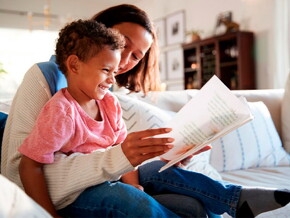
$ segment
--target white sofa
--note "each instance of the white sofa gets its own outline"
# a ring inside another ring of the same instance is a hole
[[[282,141],[280,141],[282,130],[281,106],[284,94],[284,89],[274,90],[250,90],[232,91],[238,96],[244,96],[250,102],[254,102],[263,101],[267,108],[260,103],[248,103],[257,111],[254,113],[255,119],[255,123],[249,123],[242,127],[235,133],[233,132],[224,137],[222,146],[220,142],[214,143],[212,151],[198,156],[189,164],[189,170],[193,170],[202,172],[215,179],[222,179],[230,182],[247,186],[256,186],[282,188],[286,188],[290,189],[290,156],[282,147]],[[121,104],[123,111],[123,115],[129,132],[150,128],[156,128],[165,125],[168,120],[188,101],[199,91],[197,90],[184,90],[182,91],[150,92],[146,97],[139,93],[134,93],[127,95],[121,91],[115,92]],[[290,204],[285,207],[277,210],[261,214],[259,217],[290,217]],[[234,138],[237,133],[244,145],[243,151],[237,146]],[[255,148],[254,143],[258,143],[259,151]],[[268,114],[267,107],[271,115]],[[244,151],[243,155],[239,154]],[[225,168],[226,163],[229,165]]]
[[[260,186],[267,187],[286,188],[290,189],[290,156],[283,150],[279,153],[282,157],[274,164],[271,163],[272,159],[266,156],[266,161],[270,160],[270,164],[263,162],[260,167],[254,167],[249,164],[244,164],[242,169],[223,170],[224,163],[234,158],[234,162],[229,166],[232,167],[240,161],[235,155],[240,153],[234,142],[232,147],[227,148],[229,153],[226,160],[225,155],[221,158],[219,149],[215,150],[221,144],[213,145],[212,151],[204,153],[195,157],[189,165],[187,169],[201,172],[215,179],[221,179],[246,186]],[[197,90],[185,90],[181,91],[151,92],[145,97],[139,93],[133,93],[129,95],[122,91],[114,92],[119,99],[123,109],[123,115],[129,132],[144,129],[161,127],[187,102],[199,91]],[[281,115],[281,106],[284,94],[284,90],[248,90],[246,91],[232,91],[237,95],[241,95],[246,97],[248,101],[254,102],[259,101],[263,101],[269,110],[273,119],[275,126],[275,130],[268,128],[266,134],[277,132],[276,138],[269,141],[278,143],[282,132],[282,124],[281,120],[285,120]],[[261,214],[259,217],[290,217],[290,204],[285,207],[277,210]],[[240,134],[247,134],[243,137],[248,139],[247,129],[240,132]],[[7,104],[4,104],[2,110],[7,111]],[[264,129],[265,125],[259,127],[259,131]],[[265,135],[261,134],[259,137],[265,138]],[[251,158],[255,161],[255,156]],[[1,103],[0,110],[1,112]]]

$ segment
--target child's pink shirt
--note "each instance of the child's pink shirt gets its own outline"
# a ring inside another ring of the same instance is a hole
[[[65,88],[57,92],[46,104],[41,111],[34,126],[32,131],[19,148],[19,152],[28,157],[40,163],[54,163],[54,153],[58,151],[69,154],[73,152],[89,153],[99,149],[103,149],[121,142],[125,139],[127,133],[125,125],[122,118],[122,113],[120,105],[116,98],[111,93],[107,93],[102,100],[96,100],[102,117],[102,121],[97,121],[89,117],[76,101]]]

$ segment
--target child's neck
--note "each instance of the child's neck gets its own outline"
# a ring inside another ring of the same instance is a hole
[[[99,107],[95,99],[84,99],[82,95],[81,97],[78,92],[74,92],[74,90],[69,89],[69,86],[68,89],[67,89],[71,96],[77,101],[80,106],[88,115],[89,116],[93,119],[99,121],[103,120],[102,119],[99,109]]]
[[[97,103],[94,99],[90,101],[85,103],[80,104],[80,105],[82,108],[88,115],[89,116],[93,119],[99,121],[103,120],[102,119],[98,104]]]

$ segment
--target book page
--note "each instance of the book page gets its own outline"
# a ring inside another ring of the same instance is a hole
[[[161,136],[171,137],[175,139],[173,143],[174,147],[168,152],[162,155],[161,157],[168,160],[171,160],[171,166],[174,161],[176,163],[181,160],[199,150],[203,147],[227,133],[239,127],[253,118],[245,99],[239,99],[214,75],[202,88],[197,95],[196,95],[186,104],[166,126],[173,129],[172,132]]]

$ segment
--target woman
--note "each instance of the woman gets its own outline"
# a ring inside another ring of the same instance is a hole
[[[139,144],[141,143],[140,134],[151,136],[162,133],[163,129],[149,130],[142,133],[132,133],[122,145],[104,151],[86,155],[81,154],[68,156],[61,154],[57,156],[60,161],[45,167],[44,171],[47,178],[49,187],[54,186],[55,193],[50,193],[54,204],[63,216],[124,216],[163,217],[176,215],[158,203],[147,194],[120,182],[108,182],[117,180],[120,176],[146,160],[159,155],[155,150],[159,145],[152,143],[150,150],[152,152],[145,155],[140,154]],[[146,13],[135,6],[129,5],[120,5],[105,10],[95,15],[93,19],[117,30],[126,37],[126,47],[122,54],[117,80],[118,84],[127,88],[132,91],[158,90],[158,66],[156,37],[151,23]],[[12,104],[4,134],[1,170],[4,175],[21,187],[18,171],[19,162],[21,155],[16,151],[31,130],[40,110],[51,96],[47,92],[46,82],[38,67],[33,66],[26,75],[16,94]],[[120,161],[116,163],[112,160],[117,156]],[[71,193],[67,196],[63,196],[63,193]],[[181,195],[182,199],[187,197]]]

